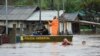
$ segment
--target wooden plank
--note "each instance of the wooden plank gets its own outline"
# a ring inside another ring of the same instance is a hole
[[[29,36],[22,36],[21,38],[21,42],[62,42],[64,38],[66,38],[70,41],[72,41],[73,36],[71,35],[63,35],[53,36],[43,35],[35,36],[31,36],[27,35]]]
[[[95,25],[100,25],[100,23],[88,21],[81,20],[78,22],[83,23]]]

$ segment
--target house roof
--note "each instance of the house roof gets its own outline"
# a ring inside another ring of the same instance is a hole
[[[96,22],[87,21],[81,20],[78,22],[83,23],[95,25],[100,25],[100,23]]]
[[[60,20],[73,21],[75,21],[78,15],[78,12],[74,13],[65,13],[61,15]]]
[[[58,16],[58,12],[55,10],[44,10],[46,11],[41,11],[41,16],[41,20],[44,21],[52,20],[54,16]],[[39,14],[40,12],[38,11],[34,13],[33,12],[32,16],[27,19],[27,20],[32,21],[38,21],[39,19]],[[60,17],[63,13],[63,10],[60,10],[59,13]]]
[[[14,6],[8,6],[7,19],[10,20],[25,20],[32,14],[35,9],[34,7],[27,6],[21,7],[23,6],[18,7]],[[5,17],[6,13],[5,10],[6,12],[6,10],[4,6],[0,6],[0,20],[6,20],[6,15]]]

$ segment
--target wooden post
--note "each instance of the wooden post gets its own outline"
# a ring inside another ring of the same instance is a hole
[[[10,43],[16,43],[16,24],[13,24],[13,28],[11,32],[10,33]]]
[[[67,29],[67,22],[65,20],[65,33],[68,34]]]
[[[23,34],[23,24],[20,24],[20,36],[24,35]]]
[[[29,24],[29,34],[32,34],[32,24]]]
[[[2,38],[0,34],[0,45],[2,45]]]

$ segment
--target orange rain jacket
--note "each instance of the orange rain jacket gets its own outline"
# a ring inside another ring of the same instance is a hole
[[[51,35],[58,35],[59,22],[58,18],[54,19],[53,19],[51,23],[49,23],[51,27]]]

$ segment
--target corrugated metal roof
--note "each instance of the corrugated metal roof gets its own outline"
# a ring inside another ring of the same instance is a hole
[[[75,21],[78,15],[78,12],[74,13],[65,13],[61,15],[60,20],[73,21]]]
[[[35,9],[34,7],[27,6],[21,7],[9,6],[8,7],[8,16],[7,14],[8,18],[6,19],[11,20],[24,20],[28,19],[31,14],[32,14]],[[0,6],[0,20],[6,20],[5,14],[5,10],[6,11],[4,6]]]
[[[54,16],[58,16],[58,12],[55,10],[44,10],[46,11],[41,11],[41,16],[41,20],[44,21],[52,20]],[[39,10],[38,12],[36,12],[33,14],[31,14],[33,15],[26,20],[33,21],[38,21],[39,19],[39,12],[40,14]],[[60,10],[59,13],[60,17],[62,13],[63,15],[63,10]]]

